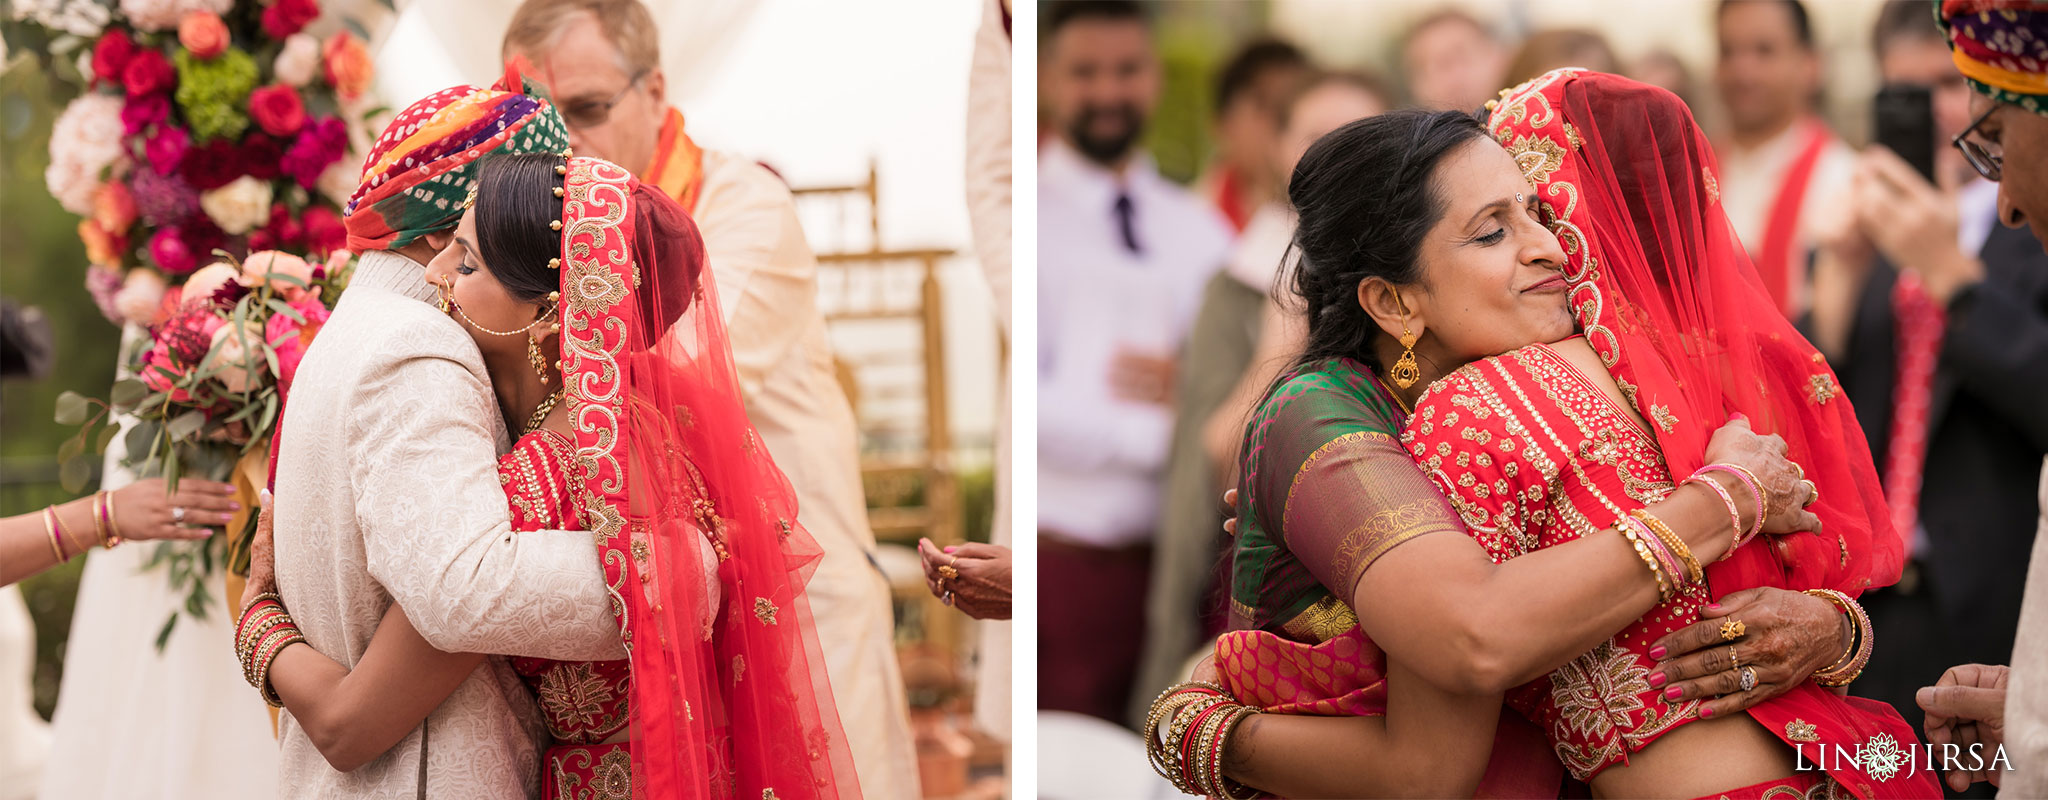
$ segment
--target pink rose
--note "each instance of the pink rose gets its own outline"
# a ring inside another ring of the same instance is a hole
[[[149,255],[156,266],[167,274],[180,275],[188,273],[197,268],[200,254],[194,253],[184,240],[180,225],[162,227],[153,235],[148,244]]]
[[[218,290],[230,283],[239,280],[243,274],[230,264],[225,262],[214,262],[194,272],[186,281],[183,287],[183,298],[188,302],[209,303]]]
[[[246,392],[259,383],[256,372],[265,366],[264,360],[254,346],[264,334],[251,320],[238,336],[236,325],[223,324],[212,332],[210,346],[217,368],[212,379],[220,383],[229,392],[238,394]],[[245,347],[243,341],[245,336],[250,346]]]
[[[155,172],[159,175],[171,175],[177,170],[189,147],[189,136],[184,130],[176,127],[163,126],[158,128],[156,135],[145,141],[145,154]]]
[[[230,37],[226,26],[219,16],[205,11],[193,11],[186,14],[179,24],[178,37],[180,44],[199,58],[209,60],[219,56],[228,46]]]
[[[121,117],[125,133],[131,137],[167,120],[171,109],[171,101],[167,94],[158,93],[146,95],[129,97],[121,112]]]
[[[126,234],[138,215],[135,198],[125,183],[117,180],[103,184],[94,197],[94,220],[108,233],[116,235]]]
[[[284,275],[309,284],[312,277],[312,267],[301,257],[278,251],[271,250],[252,253],[243,261],[241,281],[245,286],[256,287],[268,279],[272,289],[289,303],[301,299],[307,292],[307,288],[275,277]]]
[[[94,265],[88,268],[86,279],[86,287],[96,306],[109,322],[118,325],[124,322],[116,300],[123,285],[123,277],[119,270],[103,265]]]
[[[297,133],[306,123],[306,114],[302,100],[295,89],[286,85],[272,85],[256,89],[250,93],[248,104],[251,117],[267,132],[277,137],[287,137]]]
[[[265,339],[275,350],[278,362],[280,391],[288,393],[297,368],[313,338],[328,319],[330,312],[315,295],[310,294],[288,304],[306,318],[303,325],[284,314],[273,314],[265,325]]]
[[[140,268],[129,270],[113,299],[114,307],[123,321],[139,326],[147,327],[157,323],[166,291],[165,280],[154,270]]]
[[[225,327],[225,321],[210,310],[191,310],[171,315],[154,333],[152,345],[144,357],[144,365],[139,378],[151,391],[172,391],[172,402],[187,403],[193,399],[188,389],[173,387],[202,361],[212,346],[216,334]]]

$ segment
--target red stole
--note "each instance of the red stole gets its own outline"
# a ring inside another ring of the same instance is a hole
[[[654,159],[642,179],[646,182],[654,185],[681,204],[686,211],[694,215],[703,180],[703,151],[685,132],[684,118],[680,111],[672,107],[667,110],[659,135]]]
[[[1796,313],[1793,303],[1796,282],[1803,283],[1804,268],[1795,269],[1792,262],[1799,231],[1798,226],[1804,199],[1814,169],[1832,137],[1827,128],[1817,119],[1808,119],[1798,153],[1786,170],[1771,208],[1762,238],[1751,257],[1774,302],[1788,315]]]
[[[1937,304],[1914,272],[1901,269],[1892,296],[1897,339],[1897,362],[1887,456],[1883,477],[1883,492],[1890,508],[1893,525],[1910,546],[1917,523],[1926,449],[1928,445],[1933,382],[1945,331],[1945,310]]]

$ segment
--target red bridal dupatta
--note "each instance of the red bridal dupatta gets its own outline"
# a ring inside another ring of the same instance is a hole
[[[1903,564],[1904,542],[1890,525],[1867,445],[1829,366],[1773,304],[1720,207],[1712,152],[1683,103],[1666,91],[1619,77],[1573,69],[1554,71],[1506,92],[1490,106],[1489,130],[1537,187],[1544,222],[1560,237],[1576,322],[1642,417],[1650,422],[1673,476],[1684,477],[1702,465],[1707,441],[1733,413],[1746,414],[1757,431],[1784,436],[1792,458],[1820,488],[1820,501],[1810,508],[1822,521],[1822,531],[1759,539],[1706,570],[1713,596],[1760,586],[1837,589],[1852,595],[1895,581]],[[1260,632],[1232,632],[1218,646],[1217,665],[1241,699],[1284,712],[1385,714],[1384,653],[1356,630],[1314,647]],[[1916,739],[1894,711],[1880,703],[1834,695],[1809,681],[1749,712],[1787,743],[1850,743],[1899,754]],[[1543,780],[1543,768],[1504,723],[1481,792]],[[1898,772],[1895,767],[1832,774],[1859,797],[1908,796],[1919,789]],[[1330,668],[1341,651],[1350,668]]]
[[[587,528],[594,533],[630,656],[633,796],[641,798],[859,798],[850,752],[836,713],[803,586],[823,552],[796,521],[796,497],[745,414],[713,282],[697,227],[673,200],[607,161],[570,157],[564,175],[560,298],[562,366],[575,447],[575,477]],[[716,555],[723,606],[711,609],[698,537],[709,538]]]

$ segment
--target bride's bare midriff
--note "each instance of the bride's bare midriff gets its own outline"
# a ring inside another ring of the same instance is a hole
[[[1725,718],[1701,720],[1681,726],[1655,740],[1645,749],[1630,756],[1629,763],[1610,767],[1595,776],[1590,787],[1595,798],[1693,798],[1715,795],[1735,789],[1794,775],[1796,763],[1794,751],[1746,713],[1737,712]]]

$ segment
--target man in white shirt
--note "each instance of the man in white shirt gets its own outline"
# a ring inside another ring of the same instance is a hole
[[[1135,2],[1081,2],[1049,5],[1041,29],[1041,99],[1059,136],[1042,149],[1039,171],[1039,389],[1040,707],[1120,720],[1140,653],[1150,553],[1170,435],[1175,366],[1206,280],[1223,264],[1229,242],[1226,224],[1211,206],[1163,178],[1135,145],[1157,98],[1160,75],[1143,11]]]
[[[1720,54],[1714,79],[1727,115],[1727,130],[1714,142],[1719,155],[1721,200],[1734,228],[1780,309],[1795,318],[1808,307],[1807,256],[1816,243],[1813,221],[1846,182],[1853,168],[1854,152],[1827,128],[1815,108],[1822,81],[1822,66],[1805,6],[1798,0],[1763,0],[1756,2],[1722,1],[1715,11]]]
[[[817,260],[805,239],[788,186],[766,168],[737,154],[701,148],[690,138],[682,111],[667,103],[654,17],[638,0],[528,0],[516,11],[504,37],[503,55],[526,58],[561,108],[576,154],[609,159],[678,200],[699,226],[719,291],[747,413],[799,497],[799,520],[825,551],[807,589],[840,720],[851,746],[862,789],[870,797],[916,797],[920,791],[907,702],[894,645],[894,620],[887,582],[874,561],[876,542],[867,517],[854,414],[836,375],[825,322],[817,301]]]

